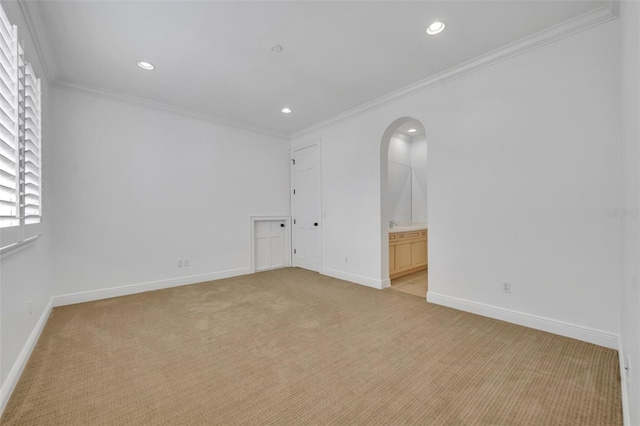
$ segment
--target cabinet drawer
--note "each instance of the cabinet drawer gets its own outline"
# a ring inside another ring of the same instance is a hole
[[[424,239],[427,235],[427,230],[415,230],[417,231],[395,232],[389,232],[389,242],[395,242],[403,240]]]

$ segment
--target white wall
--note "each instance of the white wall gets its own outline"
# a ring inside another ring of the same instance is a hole
[[[323,267],[332,274],[383,285],[388,260],[381,216],[380,184],[381,138],[388,126],[400,117],[412,117],[424,124],[429,145],[428,167],[429,187],[429,292],[604,331],[609,337],[619,332],[621,221],[604,216],[603,211],[620,205],[619,76],[618,21],[613,21],[383,106],[293,138],[292,144],[322,138],[322,203],[327,215],[323,230]],[[501,293],[501,280],[512,281],[512,294]]]
[[[396,135],[390,139],[388,154],[388,162],[393,163],[411,166],[411,142],[410,138],[404,138],[400,136]]]
[[[413,222],[428,222],[427,203],[428,203],[427,196],[427,142],[426,138],[422,136],[412,138],[411,147],[412,181],[412,214]]]
[[[628,424],[636,425],[640,424],[640,294],[639,286],[640,258],[639,242],[640,230],[638,216],[633,213],[640,208],[640,177],[639,172],[640,118],[640,4],[635,1],[623,1],[620,5],[620,13],[622,56],[622,127],[623,145],[622,156],[624,176],[623,181],[623,198],[619,209],[623,212],[622,223],[623,248],[622,268],[621,328],[622,353],[626,363],[627,356],[631,361],[631,369],[627,383],[629,415]]]
[[[289,215],[289,146],[287,140],[258,134],[97,95],[55,87],[53,102],[54,137],[57,147],[50,160],[53,185],[55,234],[54,281],[56,294],[61,295],[201,275],[202,279],[250,272],[250,215]],[[178,268],[177,260],[190,258],[190,268]]]
[[[43,70],[19,6],[16,2],[3,2],[2,4],[11,22],[18,27],[19,38],[24,41],[27,61],[31,62],[37,74],[41,79],[43,110],[42,122],[43,148],[43,218],[41,224],[30,226],[26,233],[30,235],[43,235],[36,242],[8,255],[0,260],[0,382],[2,386],[2,397],[6,396],[17,377],[19,366],[18,358],[42,315],[47,313],[46,307],[53,293],[51,278],[51,234],[52,228],[50,183],[52,178],[48,160],[55,148],[53,140],[49,137],[51,129],[50,111],[51,107],[50,99],[51,93]],[[27,301],[31,301],[32,308],[30,313]],[[7,401],[0,399],[0,404]]]

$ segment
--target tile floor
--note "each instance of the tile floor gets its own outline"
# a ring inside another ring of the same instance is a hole
[[[423,270],[418,272],[395,279],[391,281],[391,289],[402,292],[425,298],[428,286],[427,277],[427,270]]]

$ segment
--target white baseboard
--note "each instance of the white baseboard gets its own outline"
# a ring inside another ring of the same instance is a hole
[[[626,372],[625,367],[625,359],[624,348],[621,337],[619,335],[618,340],[618,344],[619,364],[621,383],[621,397],[622,401],[623,421],[623,426],[631,426],[630,419],[628,393],[628,385]]]
[[[610,332],[577,325],[544,317],[506,309],[494,306],[427,291],[427,302],[445,306],[472,313],[556,334],[595,344],[612,349],[618,350],[618,335]]]
[[[329,276],[335,278],[359,284],[377,289],[383,289],[389,286],[384,284],[384,280],[375,279],[345,272],[328,268],[324,268],[319,272],[323,275]]]
[[[46,324],[53,307],[52,303],[54,299],[50,299],[16,360],[9,373],[0,390],[0,416],[3,414],[7,404],[16,386],[38,340]]]
[[[150,291],[198,283],[249,274],[252,272],[250,267],[234,269],[210,273],[142,283],[76,293],[56,296],[53,297],[53,306],[55,307],[87,302],[128,295]]]
[[[391,279],[388,278],[381,281],[381,285],[383,289],[391,286]]]

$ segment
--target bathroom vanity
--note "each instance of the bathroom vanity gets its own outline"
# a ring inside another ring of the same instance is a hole
[[[410,225],[408,226],[400,226],[389,229],[389,273],[390,279],[393,279],[427,269],[428,265],[427,254],[427,247],[428,231],[425,225]]]

